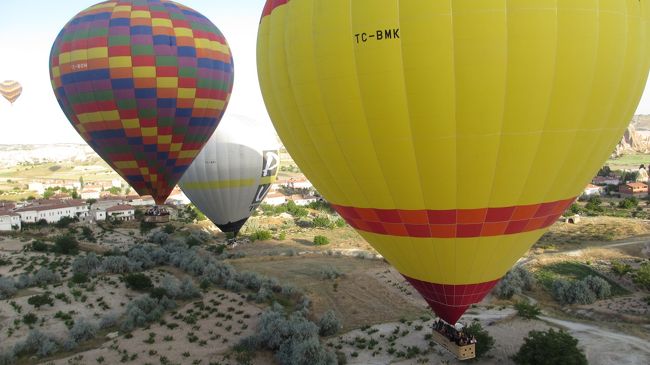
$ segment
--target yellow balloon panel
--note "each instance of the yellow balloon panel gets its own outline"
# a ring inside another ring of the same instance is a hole
[[[577,195],[615,144],[642,92],[648,69],[647,25],[648,7],[645,1],[547,0],[477,1],[367,0],[293,0],[275,7],[261,22],[258,58],[261,83],[269,111],[288,150],[322,193],[335,204],[359,207],[415,209],[462,209],[509,206],[560,200]]]

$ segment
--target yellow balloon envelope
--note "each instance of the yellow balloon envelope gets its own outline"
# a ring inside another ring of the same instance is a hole
[[[648,76],[650,3],[644,0],[327,0],[268,0],[264,10],[258,36],[258,71],[266,106],[282,141],[303,171],[340,214],[416,287],[439,316],[453,324],[472,303],[479,302],[571,203],[614,148],[636,108]]]

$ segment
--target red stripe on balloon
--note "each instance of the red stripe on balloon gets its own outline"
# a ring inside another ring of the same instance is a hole
[[[488,282],[473,284],[456,285],[431,283],[408,277],[404,275],[405,279],[420,293],[437,315],[448,323],[455,324],[467,309],[471,305],[480,302],[492,289],[497,284],[500,279]]]
[[[459,238],[495,236],[527,232],[545,228],[553,224],[557,219],[571,204],[575,198],[538,204],[495,208],[444,210],[410,210],[388,209],[359,208],[336,205],[331,206],[353,227],[359,230],[378,234],[409,237],[432,238]]]
[[[273,11],[276,8],[289,2],[289,0],[267,0],[267,1],[263,10],[262,19],[266,16],[270,15]]]

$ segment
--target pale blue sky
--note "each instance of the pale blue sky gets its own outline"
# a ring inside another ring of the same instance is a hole
[[[99,0],[0,0],[0,13],[2,17],[0,24],[0,80],[15,79],[24,85],[24,93],[12,108],[5,100],[0,100],[0,144],[17,143],[46,143],[65,142],[84,143],[60,110],[50,86],[48,63],[49,52],[56,35],[72,16]],[[257,28],[265,0],[181,0],[182,3],[200,12],[214,22],[225,35],[231,47],[235,61],[235,85],[232,98],[227,113],[239,114],[263,122],[270,123],[259,89],[257,77],[255,52]],[[650,88],[646,86],[646,92],[636,113],[650,115]]]

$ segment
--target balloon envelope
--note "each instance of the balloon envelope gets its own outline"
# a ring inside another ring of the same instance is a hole
[[[152,195],[158,204],[162,204],[216,127],[228,103],[233,83],[233,67],[231,54],[225,38],[211,21],[193,10],[177,3],[164,0],[111,0],[93,6],[79,13],[65,26],[56,39],[50,55],[50,72],[54,91],[61,107],[71,123],[89,145],[106,161],[141,195]]]
[[[263,127],[249,119],[231,115],[226,116],[206,145],[185,173],[179,184],[184,193],[209,219],[223,231],[237,233],[252,213],[263,200],[277,176],[279,165],[279,148],[275,133],[272,129]]]
[[[258,72],[266,107],[287,150],[319,191],[355,229],[412,283],[441,318],[453,324],[472,303],[478,303],[578,195],[613,149],[630,120],[647,80],[650,43],[648,28],[650,4],[642,1],[454,0],[358,0],[354,1],[268,0],[264,9],[258,36]]]
[[[22,93],[22,87],[20,83],[16,81],[11,80],[7,80],[0,83],[0,94],[12,104],[19,98]]]

